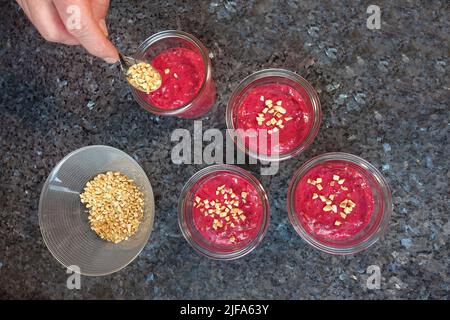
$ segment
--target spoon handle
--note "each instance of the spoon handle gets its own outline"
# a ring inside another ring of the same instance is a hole
[[[123,71],[126,72],[129,68],[130,67],[135,64],[138,63],[135,59],[129,56],[123,55],[123,54],[119,52],[119,54],[120,64]]]

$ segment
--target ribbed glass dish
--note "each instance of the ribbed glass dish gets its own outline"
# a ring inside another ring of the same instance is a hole
[[[145,173],[136,161],[124,152],[109,146],[96,145],[81,148],[69,154],[57,164],[48,177],[41,192],[39,207],[39,223],[44,242],[54,257],[62,264],[67,267],[84,275],[93,276],[105,275],[118,271],[126,266],[137,257],[147,242],[153,227],[154,215],[154,199],[151,185]],[[137,232],[129,239],[116,244],[103,240],[90,228],[87,209],[80,201],[80,194],[83,190],[86,183],[98,174],[109,171],[119,171],[133,179],[138,187],[144,193],[144,218]]]

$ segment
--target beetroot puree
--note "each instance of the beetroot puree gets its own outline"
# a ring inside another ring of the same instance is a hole
[[[231,246],[238,244],[247,243],[254,239],[257,235],[262,222],[263,212],[263,203],[255,187],[244,178],[236,174],[225,172],[219,172],[208,177],[202,181],[194,197],[193,214],[195,226],[205,239],[215,244]]]
[[[162,83],[161,87],[157,90],[148,94],[144,95],[144,99],[149,103],[161,109],[175,109],[184,106],[196,96],[200,89],[205,78],[205,69],[202,56],[198,53],[188,49],[179,47],[181,48],[171,48],[164,51],[157,55],[151,62],[152,66],[161,73]]]
[[[234,119],[236,129],[267,129],[270,136],[275,130],[279,136],[279,145],[272,143],[271,139],[268,139],[267,154],[284,154],[290,152],[301,144],[307,136],[312,126],[312,117],[311,112],[300,93],[288,85],[272,83],[258,86],[251,90],[244,98],[242,102],[238,107]],[[254,152],[260,152],[260,147],[253,141],[246,140],[244,145]],[[276,124],[267,124],[273,117],[277,122],[281,121],[280,125]],[[270,109],[276,108],[276,106],[281,106],[281,112],[278,111],[271,113]],[[267,106],[269,110],[265,110]],[[265,119],[262,121],[258,120]]]
[[[366,178],[356,169],[347,163],[340,161],[330,161],[323,164],[319,164],[308,171],[299,182],[295,191],[295,210],[301,222],[307,231],[312,234],[330,240],[342,240],[353,236],[362,230],[367,225],[370,220],[374,205],[373,193]]]

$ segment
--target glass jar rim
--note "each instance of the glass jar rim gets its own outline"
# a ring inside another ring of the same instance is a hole
[[[194,249],[196,251],[202,255],[215,260],[233,260],[242,257],[255,249],[262,241],[267,232],[270,220],[270,206],[267,194],[263,186],[253,174],[237,166],[225,164],[219,164],[206,167],[195,173],[183,186],[178,204],[178,221],[181,232],[186,240]],[[214,173],[225,172],[223,171],[237,174],[244,178],[254,186],[260,196],[263,207],[262,219],[258,233],[251,241],[238,251],[223,253],[215,252],[201,246],[193,237],[187,225],[187,222],[185,218],[186,206],[186,197],[191,188],[202,178]]]
[[[238,147],[252,158],[264,161],[281,161],[289,159],[299,154],[309,147],[316,137],[319,130],[322,117],[322,113],[320,101],[317,92],[307,80],[296,73],[282,68],[272,68],[260,70],[248,76],[241,81],[232,93],[228,101],[226,109],[226,124],[228,129],[235,130],[233,112],[234,112],[233,103],[237,96],[241,93],[254,81],[268,77],[279,77],[286,78],[293,81],[305,90],[312,104],[314,119],[313,124],[307,136],[300,145],[289,152],[272,156],[260,154],[249,149],[237,138],[235,142],[238,146]]]
[[[289,220],[300,237],[313,247],[327,253],[344,255],[357,253],[367,249],[374,244],[386,233],[392,213],[393,207],[391,190],[386,179],[379,170],[366,160],[362,158],[352,154],[341,152],[328,152],[310,159],[295,171],[289,185],[287,199],[288,197],[287,205]],[[360,242],[350,246],[335,246],[326,244],[317,239],[305,230],[297,215],[295,208],[295,193],[297,186],[301,179],[309,170],[318,165],[329,161],[344,161],[352,163],[371,175],[378,184],[379,184],[384,205],[381,214],[381,218],[375,229],[367,238]]]
[[[177,115],[189,109],[193,104],[201,95],[205,89],[207,82],[212,78],[211,64],[208,51],[201,41],[193,35],[183,31],[173,30],[166,30],[153,34],[142,42],[137,49],[134,58],[139,59],[143,59],[147,48],[148,48],[153,44],[159,41],[169,38],[180,38],[193,44],[198,49],[202,56],[205,75],[201,86],[196,94],[184,105],[180,107],[172,109],[162,109],[142,99],[137,90],[131,86],[130,87],[133,96],[140,106],[153,113],[160,115]]]

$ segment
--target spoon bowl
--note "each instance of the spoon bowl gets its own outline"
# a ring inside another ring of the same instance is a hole
[[[138,90],[143,92],[148,93],[155,91],[159,89],[162,83],[161,76],[159,72],[149,63],[139,60],[129,56],[124,55],[119,52],[119,57],[120,65],[122,72],[125,76],[130,85]]]

